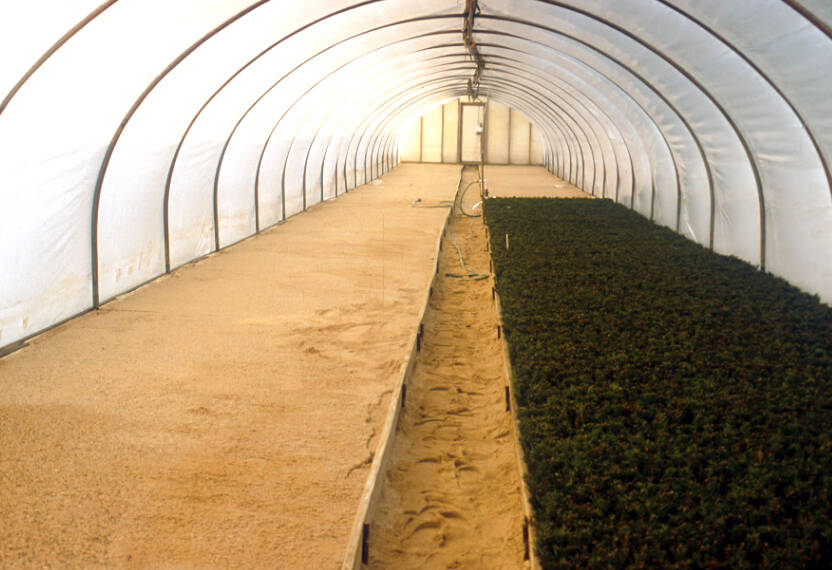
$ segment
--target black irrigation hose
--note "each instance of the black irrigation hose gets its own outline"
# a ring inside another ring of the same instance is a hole
[[[461,250],[455,238],[454,227],[455,224],[451,224],[449,228],[451,240],[457,251],[461,267],[467,272],[463,274],[446,272],[444,275],[447,277],[460,278],[474,280],[482,280],[488,278],[488,274],[481,274],[468,268],[465,263]],[[468,216],[471,217],[479,217],[477,216]]]
[[[463,209],[463,203],[465,195],[468,190],[472,185],[483,182],[483,179],[476,179],[468,184],[459,194],[458,199],[454,199],[457,205],[457,209],[465,216],[474,218],[482,216],[482,212],[475,214],[470,214]],[[478,204],[482,204],[482,200],[473,206],[476,208]]]
[[[453,201],[440,201],[436,204],[423,204],[420,197],[410,205],[414,208],[451,208],[451,214],[457,210],[465,216],[474,218],[482,216],[482,213],[478,214],[469,214],[463,210],[462,203],[465,193],[472,184],[483,182],[480,178],[470,182],[460,193],[461,183],[461,177],[457,192]],[[475,280],[482,280],[488,278],[488,274],[481,274],[469,269],[466,265],[460,248],[456,241],[453,228],[455,224],[451,223],[449,227],[450,235],[452,241],[457,251],[461,267],[467,272],[463,274],[447,272],[443,275],[447,277]]]
[[[417,198],[411,206],[411,207],[416,208],[444,208],[453,207],[453,202],[449,201],[440,201],[436,204],[430,205],[425,204],[421,204],[421,198]]]
[[[464,274],[448,273],[443,274],[447,277],[458,278],[465,278],[474,281],[486,279],[488,275],[472,273],[474,274]]]

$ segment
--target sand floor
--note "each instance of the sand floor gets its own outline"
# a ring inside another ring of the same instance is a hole
[[[401,165],[377,182],[319,206],[255,237],[190,265],[34,339],[23,349],[0,360],[0,567],[209,567],[334,568],[340,565],[390,397],[435,266],[433,249],[447,210],[410,207],[417,197],[427,205],[452,198],[460,168],[455,165]],[[548,189],[555,182],[543,168],[506,170],[506,183]],[[480,402],[461,403],[468,395],[448,383],[448,392],[459,406],[454,416],[467,417],[465,408],[491,407],[500,422],[502,395],[483,395]],[[516,507],[493,519],[515,560],[520,547]],[[477,455],[450,447],[434,453],[438,459],[455,453],[463,479],[483,468],[490,479],[495,467],[476,467]],[[426,349],[460,323],[435,328],[436,314],[427,321]],[[493,544],[472,543],[467,549],[481,557],[496,551]],[[516,492],[494,487],[495,503],[513,502]],[[508,427],[483,434],[483,440],[505,440]],[[452,538],[466,526],[443,509],[454,528]]]
[[[206,567],[336,568],[341,562],[387,404],[435,267],[433,249],[447,210],[411,208],[417,196],[430,203],[452,198],[460,167],[453,165],[401,165],[382,180],[321,205],[258,236],[191,265],[32,340],[27,347],[0,360],[0,567]]]
[[[561,179],[553,176],[541,166],[486,165],[484,169],[484,176],[488,181],[489,195],[493,197],[545,197],[592,198],[591,194],[585,193],[576,187]]]
[[[423,344],[408,384],[406,407],[401,417],[393,449],[392,464],[383,481],[382,497],[371,530],[370,567],[378,569],[439,568],[523,568],[523,506],[509,413],[505,401],[505,378],[500,341],[496,337],[496,323],[490,279],[476,281],[443,276],[445,272],[464,273],[450,237],[445,238],[440,259],[440,273],[426,313]],[[467,266],[477,272],[488,273],[489,260],[482,220],[456,216],[451,226]]]

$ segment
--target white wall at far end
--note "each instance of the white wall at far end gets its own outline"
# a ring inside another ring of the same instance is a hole
[[[492,100],[486,101],[485,160],[490,164],[542,165],[544,158],[543,145],[539,132],[523,114],[502,104]],[[459,163],[458,133],[459,129],[459,98],[437,106],[424,115],[407,126],[400,143],[400,157],[403,162],[450,163]]]

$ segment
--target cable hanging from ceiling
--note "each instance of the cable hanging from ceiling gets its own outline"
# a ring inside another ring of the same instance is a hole
[[[463,28],[463,42],[476,66],[473,76],[468,80],[467,89],[468,97],[472,100],[477,100],[479,91],[479,82],[484,63],[473,36],[474,28],[474,19],[479,13],[478,0],[466,0]]]

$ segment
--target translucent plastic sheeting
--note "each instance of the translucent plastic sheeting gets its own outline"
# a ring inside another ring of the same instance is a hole
[[[241,62],[254,58],[275,35],[285,34],[308,22],[313,15],[296,9],[282,10],[273,1],[253,10],[222,30],[169,73],[138,109],[115,147],[101,190],[101,201],[98,219],[99,231],[100,296],[103,301],[154,277],[165,271],[163,217],[165,184],[174,151],[190,120],[209,95],[241,66]],[[174,228],[172,235],[186,235],[199,243],[198,254],[207,253],[205,240],[200,238],[213,229],[213,216],[189,197],[188,207],[209,214],[208,219],[196,220],[191,228]],[[199,187],[189,180],[189,191],[201,191],[202,200],[212,203],[214,176],[202,175]],[[204,155],[208,145],[218,147],[222,139],[213,137],[200,142],[202,163],[206,169],[216,169],[215,157]],[[187,47],[177,46],[177,51],[169,52],[159,71]],[[171,201],[179,197],[180,185],[171,185]],[[197,178],[196,168],[189,168],[191,175]],[[195,257],[189,255],[182,262]]]
[[[712,101],[705,96],[691,81],[665,60],[635,39],[587,15],[553,5],[540,7],[535,3],[523,3],[521,8],[510,2],[488,3],[492,10],[512,7],[511,18],[523,21],[509,25],[512,32],[533,41],[557,48],[558,43],[572,44],[574,54],[581,58],[600,59],[592,67],[603,70],[613,64],[626,69],[654,92],[658,92],[684,116],[705,149],[707,159],[713,171],[716,210],[714,248],[723,253],[731,253],[755,263],[760,262],[760,236],[759,211],[751,207],[758,199],[753,173],[746,155],[729,122]],[[598,8],[599,18],[604,18],[611,9],[608,3]],[[509,24],[495,19],[495,26],[506,28]],[[631,80],[629,91],[634,87]]]
[[[442,107],[440,106],[435,108],[426,115],[425,126],[423,134],[423,160],[430,162],[440,162],[442,154],[442,132],[441,127],[442,121],[441,117],[442,113]],[[428,120],[428,118],[433,118],[433,120]]]
[[[508,134],[510,144],[509,147],[509,162],[517,164],[525,163],[529,162],[531,142],[531,123],[520,114],[510,113],[511,128]]]
[[[305,116],[303,125],[292,145],[290,153],[284,159],[287,185],[286,194],[300,193],[302,186],[313,193],[307,197],[307,204],[316,202],[320,191],[320,178],[303,178],[308,172],[308,156],[314,139],[319,146],[327,142],[318,136],[321,121],[333,115],[341,117],[348,110],[357,116],[370,117],[375,115],[373,107],[387,100],[391,89],[408,89],[412,83],[414,74],[428,75],[440,77],[450,65],[444,60],[437,60],[443,49],[429,49],[424,45],[428,38],[417,37],[413,40],[405,41],[400,40],[374,52],[370,56],[359,58],[327,78],[303,99],[303,110],[298,110]],[[358,142],[367,143],[356,152],[364,154],[369,150],[370,139],[365,138]],[[356,77],[364,78],[361,86],[350,87]],[[344,98],[344,88],[353,96]],[[305,132],[306,138],[300,137]]]
[[[292,74],[292,83],[284,82],[262,98],[242,122],[229,147],[229,156],[237,139],[244,139],[243,135],[247,130],[252,132],[249,138],[281,147],[281,152],[265,155],[279,162],[281,184],[285,182],[286,198],[294,203],[299,195],[301,207],[303,203],[304,171],[308,171],[307,155],[313,140],[320,146],[328,141],[318,136],[321,122],[332,116],[344,116],[347,110],[355,116],[364,116],[368,102],[373,97],[384,97],[392,84],[398,81],[410,84],[413,76],[425,68],[428,59],[436,55],[427,49],[436,38],[426,35],[430,27],[442,27],[435,22],[411,22],[369,33],[345,42],[337,50],[331,49],[315,57]],[[261,152],[249,153],[243,148],[236,159],[229,161],[245,176],[257,175],[257,163],[246,162],[259,157]],[[316,180],[317,190],[308,184],[311,193],[305,201],[309,204],[314,203],[319,195],[320,181]],[[253,188],[255,180],[237,182],[233,187]],[[402,66],[398,60],[407,61]]]
[[[374,136],[373,116],[385,117],[400,104],[403,97],[419,98],[418,94],[429,93],[445,83],[443,79],[446,73],[452,73],[451,67],[437,62],[437,54],[432,50],[420,53],[419,57],[425,57],[429,62],[426,68],[419,67],[424,75],[426,69],[430,70],[419,88],[415,90],[410,89],[413,58],[407,58],[405,62],[391,64],[388,68],[369,75],[384,84],[383,88],[371,89],[375,94],[363,102],[356,101],[356,105],[367,106],[371,111],[367,113],[350,113],[351,117],[360,118],[360,120],[347,127],[355,133],[341,150],[343,157],[343,168],[350,188],[362,183],[378,169],[378,157],[374,154],[372,159],[368,158],[372,146],[380,142],[379,134]]]
[[[434,108],[434,105],[442,105],[445,109],[445,150],[446,162],[455,162],[457,157],[459,97],[454,97],[450,102],[446,96],[429,99],[409,108],[407,113],[392,117],[386,128],[389,145],[394,154],[399,153],[399,159],[404,161],[404,150],[412,145],[415,152],[409,155],[418,157],[419,143],[418,139],[419,127],[419,119]],[[460,87],[456,94],[461,96],[466,90]],[[423,103],[433,101],[433,105]]]
[[[455,101],[451,104],[445,104],[444,118],[445,122],[443,126],[445,133],[445,146],[443,150],[443,162],[454,162],[457,160],[458,124],[458,102]]]
[[[12,233],[0,242],[0,330],[0,344],[18,339],[74,314],[89,306],[91,265],[90,258],[92,191],[106,144],[130,99],[164,59],[163,50],[154,44],[142,50],[125,48],[132,35],[147,41],[139,23],[122,31],[115,5],[87,25],[70,43],[50,57],[19,91],[0,117],[0,154],[3,158],[0,188],[0,231]],[[12,54],[28,54],[49,42],[43,37],[33,47],[23,50],[6,46],[3,69],[21,70],[21,66],[8,67],[6,62],[15,59]],[[190,32],[195,32],[206,22],[195,17],[196,23],[178,27],[176,43],[186,43]],[[26,43],[20,36],[39,35],[40,24],[27,29],[8,30],[2,37]],[[69,17],[83,18],[72,10],[57,8],[54,14],[63,23]],[[42,17],[46,16],[43,4],[29,3]],[[35,64],[34,60],[27,60],[23,68]],[[58,26],[51,21],[45,28]],[[94,61],[95,65],[78,64]],[[73,25],[66,21],[67,30]]]
[[[510,37],[503,40],[505,47],[492,47],[496,54],[512,52],[508,50],[525,50],[527,60],[546,72],[554,82],[562,80],[575,86],[583,97],[596,104],[599,112],[612,116],[620,112],[639,129],[643,131],[644,115],[648,116],[667,141],[667,145],[676,158],[674,162],[678,169],[681,200],[679,215],[679,232],[707,246],[709,242],[710,206],[711,202],[706,167],[691,131],[676,112],[655,92],[624,68],[597,55],[592,50],[581,50],[579,45],[566,39],[552,43],[557,49],[539,44],[529,43],[519,38]],[[628,161],[626,148],[619,144],[614,147],[615,157],[611,160],[605,160],[606,184],[602,197],[614,197],[619,165]],[[670,187],[656,182],[657,200],[662,200],[662,194],[675,191],[675,184]],[[610,142],[621,139],[614,130],[607,133]],[[661,164],[661,161],[652,160],[652,165]]]
[[[801,211],[810,203],[817,203],[829,188],[819,168],[818,152],[807,139],[808,133],[787,101],[768,80],[718,36],[719,22],[708,16],[710,26],[704,26],[667,5],[658,7],[645,3],[566,2],[546,8],[546,18],[541,18],[541,10],[529,11],[528,20],[587,38],[607,52],[629,62],[627,67],[662,81],[660,89],[664,94],[701,93],[730,127],[729,134],[740,146],[734,161],[714,164],[714,176],[717,183],[746,168],[752,171],[750,188],[741,194],[733,183],[728,191],[715,193],[715,246],[717,250],[736,254],[754,263],[766,263],[767,268],[781,274],[793,274],[823,267],[829,251],[829,233],[820,231],[805,233],[806,225],[828,226],[826,219],[809,220]],[[759,17],[772,24],[771,11],[779,12],[786,23],[800,17],[779,1],[750,6],[733,4],[732,15],[741,12],[745,30],[761,28],[747,25]],[[799,192],[786,190],[792,175],[803,171],[804,182]],[[781,251],[797,251],[807,247],[814,250],[786,260]],[[523,19],[526,15],[512,3],[512,18]],[[819,273],[814,276],[815,286],[828,283],[825,275]],[[670,80],[687,80],[688,86],[671,87]],[[755,195],[757,199],[757,216],[748,214]],[[753,235],[756,224],[759,239],[757,243],[742,236]],[[777,53],[795,53],[780,44]],[[500,3],[490,3],[492,9],[499,9]],[[789,263],[797,263],[800,267],[788,268]],[[806,29],[805,21],[801,21],[799,29]]]
[[[451,27],[446,23],[433,20],[419,21],[426,14],[412,13],[406,18],[397,17],[391,22],[381,22],[370,32],[364,28],[371,16],[379,17],[377,5],[372,4],[339,13],[316,25],[275,43],[274,34],[267,35],[242,59],[247,62],[249,53],[256,55],[263,49],[271,48],[244,70],[215,97],[199,116],[183,148],[183,152],[192,144],[200,144],[202,140],[214,141],[214,157],[201,165],[177,164],[176,170],[184,170],[200,178],[204,202],[213,200],[214,182],[221,161],[222,165],[217,183],[220,246],[224,246],[250,235],[255,229],[254,197],[257,174],[264,169],[277,168],[282,172],[269,180],[278,184],[264,184],[259,194],[267,221],[273,223],[283,216],[282,194],[284,177],[281,166],[260,159],[267,140],[274,144],[284,144],[287,149],[304,121],[300,109],[308,108],[306,92],[338,68],[405,34],[417,35]],[[172,201],[180,199],[189,204],[193,198],[186,194],[197,189],[195,184],[172,185]],[[204,252],[205,241],[198,239],[205,231],[191,232],[195,239],[183,256],[186,260]],[[296,213],[296,204],[304,203],[297,187],[287,197],[290,213]],[[354,83],[361,71],[340,82],[340,88],[355,94]],[[203,219],[192,224],[197,228],[213,225],[209,212],[203,209]],[[243,27],[238,34],[248,38],[253,37],[252,31]],[[290,175],[285,177],[292,184],[298,180]],[[284,119],[275,129],[275,117]],[[203,134],[203,129],[213,129],[213,134]],[[274,215],[280,202],[280,218]],[[181,246],[172,240],[172,249]],[[294,29],[289,25],[286,34]]]
[[[505,89],[514,83],[518,93],[522,93],[534,101],[546,114],[551,109],[557,113],[551,120],[561,124],[562,131],[575,143],[578,150],[576,157],[576,169],[572,177],[575,183],[590,192],[595,184],[598,164],[603,164],[597,134],[601,129],[597,122],[597,118],[586,112],[582,103],[577,105],[565,95],[530,77],[528,72],[521,70],[517,71],[507,70],[499,67],[486,73],[484,81],[489,87],[493,83]]]
[[[530,90],[538,90],[545,95],[542,101],[544,108],[559,110],[560,117],[567,119],[565,129],[581,148],[579,152],[580,172],[570,181],[591,193],[596,194],[596,184],[604,181],[603,169],[606,164],[599,140],[606,138],[622,141],[625,151],[623,155],[624,171],[619,170],[617,191],[610,195],[629,205],[632,194],[632,182],[642,181],[642,187],[649,192],[649,158],[643,151],[643,145],[629,123],[621,120],[614,124],[607,113],[587,100],[586,96],[576,96],[569,92],[574,90],[560,79],[552,79],[545,73],[534,76],[535,72],[520,70],[503,77],[504,82],[519,80],[521,85]],[[631,164],[641,169],[634,179],[630,172]],[[488,74],[500,75],[504,73],[502,68],[498,67]],[[557,69],[550,68],[545,70],[556,75],[564,75]],[[591,104],[593,113],[586,107]]]
[[[464,95],[475,66],[462,40],[464,2],[444,0],[311,0],[303,3],[274,0],[75,0],[40,0],[9,5],[0,24],[0,158],[0,349],[198,257],[379,176],[398,161],[397,144],[406,122],[442,101]],[[832,301],[832,101],[832,8],[820,0],[620,0],[491,0],[479,3],[473,33],[484,59],[479,93],[518,109],[539,128],[542,154],[549,169],[596,195],[611,197],[721,253],[737,255]]]
[[[540,122],[546,125],[545,121],[552,121],[551,117],[540,104],[533,103],[526,99],[520,98],[500,87],[492,87],[488,88],[490,95],[497,101],[508,107],[513,107],[519,110],[534,122]],[[547,128],[543,133],[543,137],[547,140],[548,145],[561,150],[559,156],[570,156],[570,151],[565,137],[559,126]]]
[[[537,56],[534,52],[540,53],[546,49],[536,44],[525,44],[525,60],[533,64],[538,82],[545,82],[550,88],[565,94],[573,108],[584,108],[595,117],[605,119],[607,125],[601,132],[595,131],[595,141],[600,150],[600,158],[596,156],[592,184],[584,190],[600,196],[615,196],[615,187],[618,176],[618,166],[615,151],[610,144],[613,139],[621,140],[617,134],[622,130],[614,125],[629,120],[638,128],[644,120],[642,116],[632,116],[627,119],[618,116],[620,107],[623,112],[637,113],[639,107],[628,100],[618,101],[616,105],[607,99],[610,95],[614,98],[622,91],[613,88],[611,92],[609,86],[603,86],[601,91],[596,87],[599,76],[572,59],[552,50]],[[517,57],[517,50],[524,49],[524,42],[518,38],[505,38],[506,47],[489,45],[483,50],[499,62],[510,62],[509,67],[523,64]],[[664,190],[675,192],[675,182]],[[615,117],[614,124],[610,122],[610,117]],[[627,153],[625,149],[618,149],[622,153]],[[624,154],[622,160],[630,160]]]
[[[421,119],[417,119],[411,121],[407,129],[400,142],[400,146],[402,150],[400,157],[403,162],[418,162],[421,160],[420,151],[421,147],[419,123]]]
[[[446,97],[450,89],[472,73],[473,68],[462,67],[450,72],[457,74],[447,78],[447,71],[434,71],[423,76],[419,87],[415,88],[405,85],[400,85],[398,91],[391,94],[389,98],[374,116],[370,116],[355,130],[362,135],[353,138],[353,142],[347,150],[347,156],[352,157],[352,161],[347,165],[352,167],[354,182],[355,186],[369,181],[374,166],[373,162],[368,160],[366,153],[373,141],[372,133],[379,129],[384,129],[391,115],[398,113],[407,114],[412,113],[414,106],[418,106],[419,110],[424,111],[424,101],[434,102]]]
[[[738,55],[731,58],[732,64],[739,68],[738,57],[747,57],[742,75],[732,70],[735,77],[758,76],[754,81],[735,81],[733,87],[746,89],[743,93],[721,95],[751,139],[755,156],[763,169],[767,220],[767,269],[788,278],[805,289],[818,291],[828,298],[832,280],[832,267],[829,262],[832,248],[829,176],[820,163],[818,151],[828,166],[832,163],[832,116],[828,94],[832,91],[832,44],[831,39],[780,0],[770,0],[743,7],[735,3],[717,3],[706,8],[696,1],[675,2],[677,10],[717,32],[724,43],[734,47]],[[802,4],[828,23],[832,20],[832,5],[828,2],[803,2]],[[808,132],[816,139],[817,149],[808,137]],[[760,71],[748,70],[753,63]],[[761,80],[761,73],[767,77],[770,83]]]
[[[131,288],[165,271],[163,216],[165,180],[179,137],[194,120],[171,175],[169,212],[172,267],[214,249],[213,194],[219,153],[239,116],[239,108],[221,99],[241,84],[238,100],[250,101],[262,95],[258,85],[276,73],[265,57],[257,57],[276,37],[287,36],[337,10],[347,11],[343,2],[319,2],[309,5],[261,2],[251,12],[241,15],[253,3],[217,2],[183,2],[175,4],[121,0],[87,23],[30,78],[0,120],[0,143],[15,172],[6,172],[4,187],[15,187],[16,200],[4,197],[4,213],[19,222],[2,224],[15,238],[4,240],[3,327],[0,342],[25,336],[88,307],[92,263],[90,257],[91,202],[105,150],[123,116],[155,77],[165,77],[136,108],[113,151],[102,185],[97,224],[101,300]],[[335,36],[367,32],[368,23],[389,24],[408,18],[453,14],[457,10],[440,2],[362,2],[350,21],[334,18],[295,45],[274,54],[273,62],[297,61],[316,47],[325,50]],[[250,213],[241,204],[251,201],[248,189],[237,195],[217,192],[231,240],[253,232]],[[245,157],[258,154],[263,140],[246,136],[238,139]],[[55,18],[82,19],[86,8],[76,13],[54,9]],[[198,43],[199,47],[166,73],[166,66]],[[232,177],[239,172],[232,167],[226,171],[233,189],[244,186]],[[146,42],[148,28],[152,25],[157,42]],[[54,209],[71,196],[73,208]],[[31,51],[45,50],[45,42],[32,42]],[[202,37],[219,27],[220,31],[201,44]],[[71,156],[73,168],[59,164]],[[436,21],[425,29],[436,31]],[[253,59],[241,74],[233,75]],[[317,46],[310,40],[323,37]],[[53,96],[60,85],[60,99]],[[313,68],[310,79],[319,76]]]
[[[503,105],[495,104],[489,104],[487,108],[487,114],[486,118],[488,134],[486,146],[486,153],[487,161],[491,163],[504,164],[508,163],[508,146],[502,143],[502,139],[507,137],[509,132],[509,114],[510,108]]]
[[[807,13],[807,16],[815,18],[830,31],[832,32],[832,5],[826,0],[792,0],[793,4]]]
[[[545,148],[542,142],[539,129],[532,123],[531,164],[542,164],[544,160],[544,150]]]
[[[654,9],[648,12],[636,2],[615,3],[614,20],[632,22],[640,10],[645,17],[651,16],[650,25],[635,30],[640,38],[683,64],[686,70],[697,78],[721,102],[747,142],[754,161],[759,168],[762,185],[762,205],[765,209],[765,261],[767,269],[780,274],[803,272],[810,266],[828,261],[827,254],[817,257],[819,251],[830,250],[832,235],[821,236],[819,243],[811,231],[804,234],[808,220],[800,204],[818,203],[830,192],[820,169],[819,157],[812,147],[806,131],[785,100],[735,52],[714,40],[707,30],[686,19],[681,19],[671,9]],[[783,9],[778,15],[775,7],[783,5],[774,1],[755,3],[742,11],[746,25],[761,19],[772,22],[772,16],[782,16],[777,20],[779,33],[788,32],[790,19]],[[797,174],[802,179],[798,188],[793,182]],[[820,225],[828,227],[832,219],[826,218]],[[790,268],[791,259],[795,259],[798,265]],[[713,20],[714,27],[719,27],[720,21]],[[668,30],[671,21],[674,29]]]
[[[525,61],[530,64],[527,70],[515,72],[523,73],[537,83],[546,85],[546,89],[553,90],[570,98],[571,108],[581,107],[589,109],[596,118],[606,120],[605,132],[596,133],[596,142],[600,147],[601,156],[596,158],[593,188],[585,188],[590,193],[607,197],[616,197],[616,183],[620,182],[618,163],[629,165],[630,159],[620,133],[622,129],[609,122],[610,115],[619,112],[606,99],[605,91],[589,88],[585,80],[586,76],[594,77],[596,74],[586,70],[581,77],[581,69],[574,66],[558,52],[553,50],[546,50],[545,46],[528,42],[518,37],[498,37],[505,46],[493,44],[497,37],[493,34],[479,34],[485,43],[482,51],[495,63],[497,69],[514,69]],[[518,56],[519,52],[524,54],[521,60]],[[567,177],[563,172],[559,170],[559,175]],[[612,168],[609,173],[604,170]],[[630,178],[625,179],[629,185]]]
[[[0,53],[4,54],[3,63],[0,67],[0,102],[7,95],[37,61],[72,28],[82,22],[102,5],[101,0],[75,0],[71,2],[64,0],[42,0],[37,2],[6,2],[3,7],[3,17],[0,21]]]

